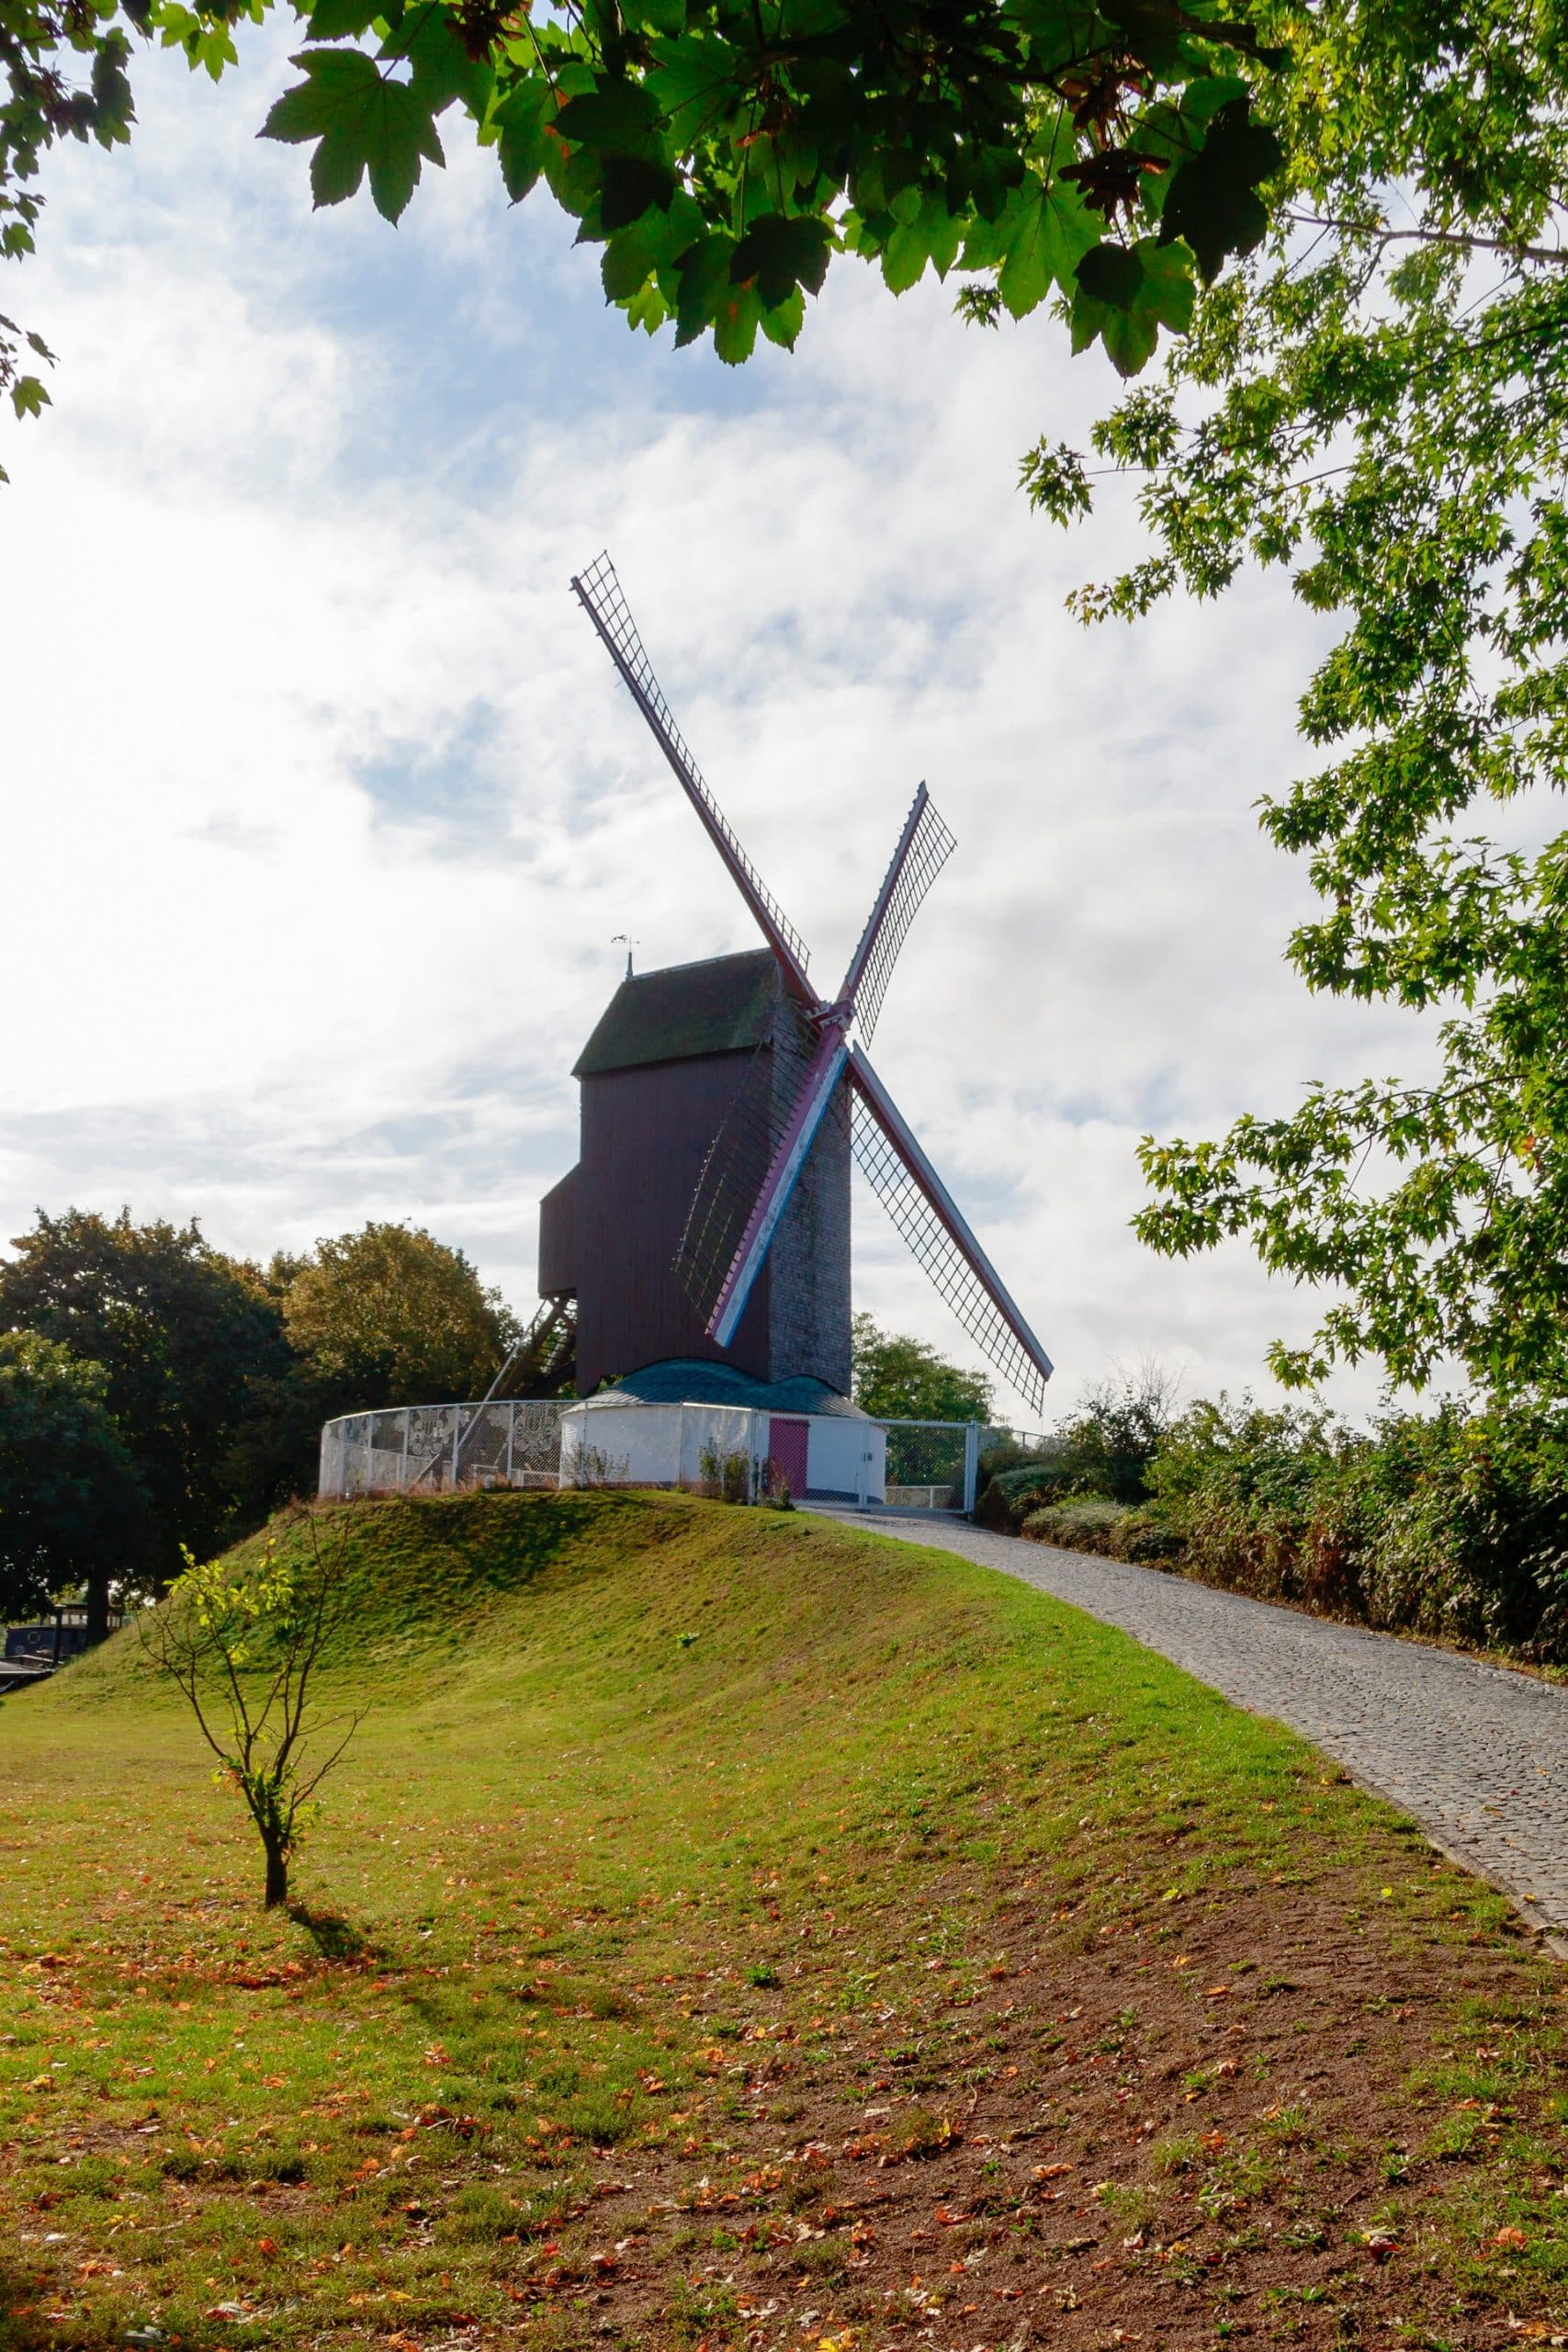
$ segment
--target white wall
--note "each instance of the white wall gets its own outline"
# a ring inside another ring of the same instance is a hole
[[[744,1452],[760,1466],[768,1453],[771,1415],[744,1408],[696,1405],[623,1403],[591,1399],[569,1407],[562,1412],[560,1469],[563,1485],[574,1482],[581,1451],[590,1448],[607,1459],[609,1483],[635,1485],[696,1485],[702,1476],[702,1453],[710,1443],[720,1453]],[[807,1416],[807,1485],[813,1489],[859,1496],[863,1474],[866,1498],[882,1502],[886,1494],[886,1432],[876,1424],[837,1417]]]
[[[863,1473],[865,1499],[885,1501],[886,1434],[876,1423],[838,1417],[809,1417],[807,1445],[807,1487],[859,1498]]]

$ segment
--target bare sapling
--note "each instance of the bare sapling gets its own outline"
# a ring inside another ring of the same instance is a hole
[[[238,1791],[264,1847],[265,1908],[288,1902],[290,1862],[315,1815],[314,1793],[342,1757],[364,1717],[364,1711],[319,1712],[319,1668],[352,1610],[343,1541],[322,1544],[317,1518],[302,1512],[287,1558],[274,1537],[249,1570],[220,1561],[199,1565],[192,1559],[161,1607],[140,1619],[141,1642],[152,1665],[182,1691],[219,1766],[213,1780]]]

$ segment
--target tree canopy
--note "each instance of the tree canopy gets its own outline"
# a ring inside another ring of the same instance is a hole
[[[1222,0],[920,0],[892,11],[862,0],[581,0],[536,12],[503,0],[294,0],[304,46],[264,129],[269,137],[308,147],[314,203],[337,204],[361,190],[394,223],[459,123],[489,151],[514,203],[544,186],[596,248],[604,294],[637,329],[672,328],[678,345],[711,334],[722,360],[742,362],[762,337],[792,348],[834,258],[858,253],[899,294],[930,270],[969,274],[980,314],[1027,315],[1055,291],[1067,307],[1076,348],[1100,340],[1126,373],[1144,365],[1160,332],[1188,325],[1196,288],[1261,237],[1269,218],[1258,191],[1280,161],[1267,88],[1280,58]],[[134,115],[129,70],[137,42],[171,46],[215,79],[235,58],[239,26],[264,18],[271,0],[0,0],[0,55],[10,94],[0,112],[0,253],[29,253],[41,212],[39,175],[47,151],[66,136],[110,146],[129,138]],[[33,361],[51,358],[40,338],[0,322],[0,384],[21,416],[49,398]]]
[[[288,1343],[308,1366],[326,1414],[414,1402],[470,1398],[484,1395],[518,1329],[497,1292],[485,1289],[468,1258],[418,1228],[372,1221],[359,1232],[323,1241],[289,1281],[282,1298]]]
[[[182,1543],[203,1554],[216,1548],[233,1526],[237,1498],[231,1447],[262,1379],[282,1375],[288,1361],[280,1317],[256,1270],[209,1247],[195,1222],[181,1228],[164,1219],[138,1225],[125,1210],[114,1220],[72,1208],[57,1217],[39,1212],[35,1227],[14,1241],[15,1257],[0,1261],[0,1330],[30,1331],[55,1343],[78,1362],[102,1367],[104,1407],[133,1464],[150,1511],[156,1574],[176,1574]]]
[[[294,1496],[313,1490],[320,1424],[336,1413],[389,1403],[475,1397],[488,1387],[516,1327],[464,1256],[421,1231],[383,1223],[321,1243],[314,1253],[276,1259],[268,1272],[211,1248],[197,1224],[137,1223],[127,1209],[112,1219],[75,1209],[39,1218],[0,1263],[0,1611],[29,1608],[87,1577],[102,1596],[109,1579],[134,1574],[160,1585],[176,1576],[187,1553],[208,1558]]]
[[[853,1316],[852,1345],[852,1392],[854,1401],[874,1417],[956,1422],[989,1422],[993,1407],[989,1380],[982,1374],[967,1372],[942,1358],[934,1349],[917,1339],[884,1331],[868,1313]]]
[[[143,1565],[148,1531],[145,1496],[105,1402],[108,1378],[102,1366],[78,1359],[64,1347],[28,1332],[0,1332],[0,1623],[47,1608],[57,1594],[85,1583],[88,1589],[90,1617],[105,1623],[111,1575],[131,1576]]]
[[[1568,782],[1568,251],[1560,241],[1568,184],[1567,43],[1560,16],[1472,0],[1438,11],[1328,0],[1292,26],[1293,67],[1282,80],[1280,203],[1266,244],[1198,305],[1191,334],[1094,432],[1100,468],[1136,479],[1153,551],[1124,575],[1076,599],[1082,619],[1135,618],[1173,591],[1213,597],[1255,565],[1285,567],[1303,603],[1343,625],[1300,704],[1312,764],[1292,788],[1262,801],[1264,829],[1284,851],[1305,856],[1321,910],[1291,938],[1289,956],[1310,989],[1403,1006],[1428,1017],[1437,1075],[1311,1088],[1298,1108],[1260,1107],[1215,1142],[1145,1139],[1143,1160],[1156,1194],[1138,1228],[1157,1250],[1182,1254],[1245,1235],[1269,1267],[1330,1292],[1314,1340],[1272,1351],[1281,1378],[1311,1384],[1339,1361],[1371,1357],[1394,1380],[1426,1383],[1450,1359],[1497,1392],[1568,1387],[1568,839],[1553,823],[1551,797]],[[1034,500],[1062,519],[1087,509],[1095,487],[1083,455],[1042,444],[1024,469]]]

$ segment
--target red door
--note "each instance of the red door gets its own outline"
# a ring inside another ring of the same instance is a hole
[[[774,1417],[770,1419],[769,1454],[788,1484],[792,1498],[803,1496],[807,1489],[809,1424],[807,1419]]]

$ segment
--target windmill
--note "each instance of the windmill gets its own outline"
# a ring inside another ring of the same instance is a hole
[[[777,968],[781,1014],[753,1045],[751,1064],[706,1149],[675,1256],[675,1272],[712,1349],[732,1346],[804,1182],[846,1127],[854,1161],[916,1258],[979,1352],[1037,1415],[1052,1363],[874,1069],[865,1049],[878,1021],[895,964],[920,903],[955,844],[921,783],[841,985],[831,998],[821,996],[809,978],[805,944],[761,879],[720,809],[672,718],[607,555],[603,554],[570,584],[750,911]],[[847,1324],[847,1232],[843,1239]]]

